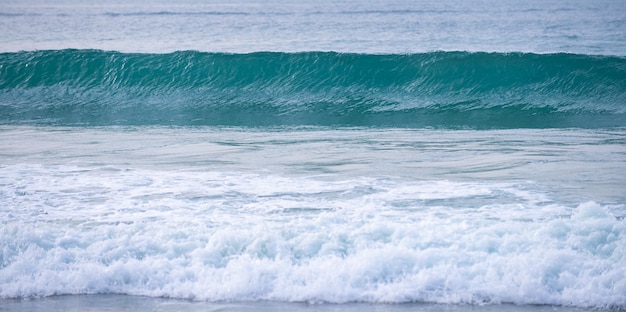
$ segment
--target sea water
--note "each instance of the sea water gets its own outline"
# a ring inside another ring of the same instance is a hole
[[[333,303],[318,309],[455,310],[460,303],[509,310],[539,310],[546,306],[601,309],[626,307],[626,57],[625,7],[620,1],[466,2],[386,2],[362,1],[299,3],[284,1],[231,3],[195,1],[150,3],[105,1],[97,5],[74,1],[1,1],[0,12],[0,309],[80,309],[84,304],[103,309],[145,305],[162,310],[215,309],[309,309],[311,303]]]
[[[311,2],[278,0],[203,1],[197,0],[166,1],[156,0],[149,3],[137,0],[130,1],[112,0],[100,1],[96,4],[77,0],[57,0],[52,2],[40,0],[3,0],[1,4],[0,20],[2,51],[73,48],[155,53],[194,50],[213,52],[237,52],[280,51],[284,52],[323,51],[370,53],[408,53],[438,51],[509,52],[535,52],[542,53],[565,52],[610,55],[623,55],[626,50],[626,36],[623,29],[626,9],[622,0],[587,1],[583,0],[512,1],[480,0],[467,1],[405,0],[379,1],[374,0],[348,1],[319,0]]]

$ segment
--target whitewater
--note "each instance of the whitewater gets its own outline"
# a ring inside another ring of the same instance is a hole
[[[0,1],[0,311],[204,311],[208,310],[257,311],[577,311],[626,310],[626,7],[618,1],[549,1],[520,3],[450,1],[445,3],[426,1],[265,2],[248,0],[237,3],[194,1],[169,2],[107,1],[95,4],[69,0],[55,1]]]

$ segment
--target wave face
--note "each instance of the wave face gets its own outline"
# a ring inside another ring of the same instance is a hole
[[[626,59],[621,57],[559,54],[439,52],[396,55],[347,54],[328,52],[226,54],[186,51],[167,54],[133,54],[92,50],[53,50],[0,54],[0,124],[86,125],[183,125],[271,126],[294,125],[401,127],[504,128],[554,128],[569,127],[594,128],[626,126]]]

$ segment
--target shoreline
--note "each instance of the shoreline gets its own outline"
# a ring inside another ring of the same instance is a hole
[[[494,311],[511,312],[564,312],[603,311],[604,309],[546,305],[518,305],[509,303],[480,305],[466,304],[410,303],[343,303],[339,304],[331,303],[284,302],[274,301],[249,301],[215,302],[168,298],[113,294],[95,294],[93,295],[58,295],[40,298],[26,298],[0,299],[0,311],[11,311],[15,312],[36,311],[50,312],[55,311],[92,311],[96,312],[105,311],[130,311],[134,312],[173,311],[262,311],[326,312],[343,311],[376,312],[403,312],[408,311],[431,312],[445,311],[450,312],[490,312]],[[623,311],[623,309],[611,310],[609,311]]]

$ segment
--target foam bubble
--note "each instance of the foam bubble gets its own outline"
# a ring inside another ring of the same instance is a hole
[[[12,298],[69,294],[112,293],[210,300],[269,300],[323,302],[410,302],[552,304],[586,307],[626,306],[625,222],[613,214],[614,208],[591,201],[572,207],[535,200],[546,195],[526,184],[490,182],[413,181],[367,178],[326,181],[309,178],[237,173],[134,170],[103,170],[64,166],[14,165],[3,167],[3,172],[16,182],[2,185],[0,247],[0,298]]]

